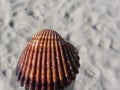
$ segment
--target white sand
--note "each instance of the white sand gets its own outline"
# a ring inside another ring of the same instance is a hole
[[[16,76],[14,75],[14,71],[20,55],[22,51],[30,39],[39,31],[44,28],[50,28],[55,30],[61,34],[65,39],[69,41],[76,46],[79,51],[81,67],[73,88],[73,90],[120,90],[120,0],[0,0],[0,90],[24,90],[19,84],[16,80]]]

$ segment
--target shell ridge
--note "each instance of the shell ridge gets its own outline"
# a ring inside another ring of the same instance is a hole
[[[30,88],[34,89],[35,88],[36,80],[35,82],[36,70],[36,65],[37,61],[36,57],[37,59],[38,46],[38,39],[33,41],[35,41],[35,44],[33,48],[34,48],[34,52],[33,55],[31,68],[30,77],[30,86],[34,86]],[[38,36],[35,37],[38,38]]]
[[[43,39],[41,38],[45,33],[44,31],[40,36],[39,38],[38,47],[41,47],[38,49],[39,54],[38,52],[37,61],[38,59],[37,65],[36,78],[36,85],[35,90],[38,90],[41,85],[40,79],[40,75],[41,69],[40,65],[42,58],[41,60],[42,56],[41,54],[42,48],[43,47],[39,46],[41,42],[42,43],[43,43]]]
[[[52,74],[53,80],[53,90],[56,90],[58,86],[58,83],[56,82],[60,82],[58,80],[58,74],[59,76],[57,66],[58,66],[56,56],[56,52],[57,54],[56,49],[56,44],[55,46],[56,42],[56,34],[53,30],[52,32],[52,47],[51,45],[52,51],[51,50],[52,54],[52,70],[53,76]]]
[[[74,72],[72,65],[72,62],[69,60],[71,59],[70,54],[68,50],[68,46],[66,46],[66,41],[63,46],[64,50],[65,54],[66,52],[66,57],[65,55],[67,62],[66,60],[68,67],[70,76],[69,74],[69,77],[75,78],[73,71]]]
[[[22,66],[21,79],[20,77],[21,85],[22,87],[24,85],[25,75],[26,70],[24,70],[28,67],[26,67],[27,61],[27,59],[29,56],[30,47],[28,47],[28,51],[27,51],[24,59],[22,60],[24,60],[23,64],[25,65]]]
[[[64,69],[63,71],[64,71],[65,79],[67,79],[68,76],[70,76],[68,75],[68,70],[67,70],[66,62],[64,58],[65,56],[64,56],[64,52],[63,51],[64,51],[63,48],[64,45],[63,44],[64,44],[64,42],[62,42],[63,40],[61,40],[61,38],[59,38],[60,39],[60,41],[59,41],[60,53],[61,53],[62,65],[63,65],[63,69]],[[61,42],[60,42],[61,41]],[[66,83],[66,82],[65,82]]]
[[[25,56],[27,53],[28,48],[26,48],[22,53],[22,54],[19,59],[18,66],[17,64],[17,69],[20,69],[22,67],[23,63],[23,58],[25,58]]]
[[[66,45],[68,43],[65,43],[65,46],[68,54],[69,60],[68,60],[70,63],[71,64],[70,67],[71,70],[70,70],[73,77],[74,80],[75,78],[76,64],[75,66],[73,59],[72,61],[73,57],[70,51],[70,47]]]
[[[52,89],[51,82],[52,84],[52,80],[51,77],[52,79],[51,75],[52,77],[51,73],[52,75],[51,70],[51,63],[52,65],[51,60],[51,47],[50,49],[51,45],[51,32],[50,30],[48,37],[47,50],[47,90],[51,90]]]
[[[66,47],[68,48],[68,52],[70,55],[71,59],[70,60],[72,64],[73,68],[76,74],[78,72],[76,64],[72,54],[70,50],[70,47]],[[75,49],[71,50],[74,51],[74,50]]]
[[[66,75],[65,75],[65,80],[67,81],[65,82],[66,83],[65,86],[70,83],[70,76],[69,77],[68,62],[67,61],[70,59],[67,60],[68,57],[66,52],[65,43],[66,43],[66,41],[64,41],[60,38],[61,44],[60,45],[61,45],[62,62],[64,66],[64,71]],[[63,41],[63,42],[62,41]],[[66,58],[67,57],[67,58]]]
[[[31,44],[30,44],[26,47],[30,48],[29,55],[28,59],[27,57],[27,62],[28,62],[25,67],[26,67],[25,74],[25,84],[28,89],[29,87],[29,79],[30,81],[29,73],[31,68],[31,64],[33,52],[33,47],[31,50]]]
[[[16,75],[18,75],[18,71],[19,71],[21,65],[22,59],[25,55],[27,50],[27,48],[25,48],[25,49],[22,53],[17,64],[16,71]]]
[[[77,54],[75,54],[75,51],[73,49],[71,45],[71,44],[68,44],[68,45],[70,48],[69,48],[70,51],[71,52],[74,58],[76,58],[74,59],[77,66],[77,67],[80,67],[79,60],[78,60],[79,58],[77,58],[77,57],[79,57]],[[78,56],[76,57],[76,56]]]
[[[47,78],[46,73],[46,49],[47,41],[44,37],[44,45],[43,43],[44,47],[43,45],[43,50],[42,57],[43,55],[42,60],[42,66],[41,70],[42,68],[41,73],[41,81],[42,87],[41,85],[41,90],[45,90],[46,88],[46,76]],[[47,36],[48,34],[48,30],[47,32],[46,30],[47,34],[43,37]]]
[[[18,74],[18,80],[20,80],[23,68],[22,70],[23,65],[24,66],[23,64],[24,60],[23,62],[24,58],[27,58],[25,57],[28,52],[29,52],[28,48],[27,47],[25,54],[24,52],[24,56],[20,59],[22,59],[20,63],[18,64],[20,64],[18,72],[17,76]],[[21,63],[22,63],[22,64],[21,65]]]
[[[59,87],[64,88],[64,86],[66,82],[63,81],[67,78],[65,78],[67,74],[65,62],[63,55],[62,49],[63,51],[62,46],[63,41],[61,41],[59,36],[57,36],[58,40],[58,46],[59,56],[60,60],[59,58],[60,64],[61,69],[62,67],[62,71],[61,72],[63,76],[62,77],[60,81],[61,81],[61,86]]]
[[[73,53],[74,56],[77,56],[75,57],[78,62],[76,63],[78,63],[80,59],[78,55],[78,51],[76,49],[72,44],[68,43],[68,45],[72,48],[70,49],[75,50],[70,53]]]
[[[16,68],[16,75],[17,75],[19,68],[21,64],[20,64],[22,61],[22,59],[26,52],[27,48],[25,48],[22,52],[22,54],[21,54],[18,62]]]
[[[58,77],[59,82],[58,87],[62,87],[63,83],[63,76],[61,63],[60,59],[61,58],[60,55],[59,51],[60,53],[59,48],[57,37],[58,38],[56,34],[55,36],[56,40],[55,41],[56,47],[55,45],[56,51],[56,55],[57,65]]]
[[[35,45],[35,41],[33,39],[33,43],[31,47],[32,47],[31,51],[30,52],[30,57],[28,57],[28,62],[27,66],[26,70],[27,68],[26,73],[26,80],[28,80],[29,84],[29,89],[32,89],[33,88],[31,84],[31,77],[30,77],[32,66],[33,56],[35,51],[34,50],[33,44],[34,45]]]

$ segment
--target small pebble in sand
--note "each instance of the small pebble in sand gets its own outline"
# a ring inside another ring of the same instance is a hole
[[[116,39],[114,39],[112,43],[112,47],[114,50],[119,51],[120,49],[120,40]]]
[[[103,29],[103,25],[102,24],[98,24],[97,23],[96,28],[98,31],[102,31]]]
[[[107,38],[101,38],[100,42],[99,43],[99,47],[106,48],[104,49],[109,49],[111,42],[111,40]]]
[[[85,72],[89,77],[94,78],[98,78],[100,76],[100,72],[97,67],[91,65],[87,67],[85,71]]]

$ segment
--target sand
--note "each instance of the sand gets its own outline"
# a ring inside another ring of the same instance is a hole
[[[15,69],[21,53],[24,48],[29,41],[36,33],[45,28],[49,28],[57,31],[64,38],[68,41],[72,43],[78,49],[79,53],[81,66],[73,87],[67,90],[120,90],[120,0],[0,0],[0,90],[24,90],[24,88],[21,88],[19,84],[16,79],[15,73]]]

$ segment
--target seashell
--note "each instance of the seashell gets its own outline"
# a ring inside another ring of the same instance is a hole
[[[21,86],[23,86],[26,88],[24,89],[35,90],[56,90],[64,88],[71,84],[71,83],[74,79],[75,81],[76,75],[80,66],[78,52],[74,46],[68,42],[63,39],[58,33],[52,30],[48,29],[45,29],[41,31],[31,39],[22,53],[18,62],[16,69],[16,73],[18,80],[19,81],[20,81]]]

